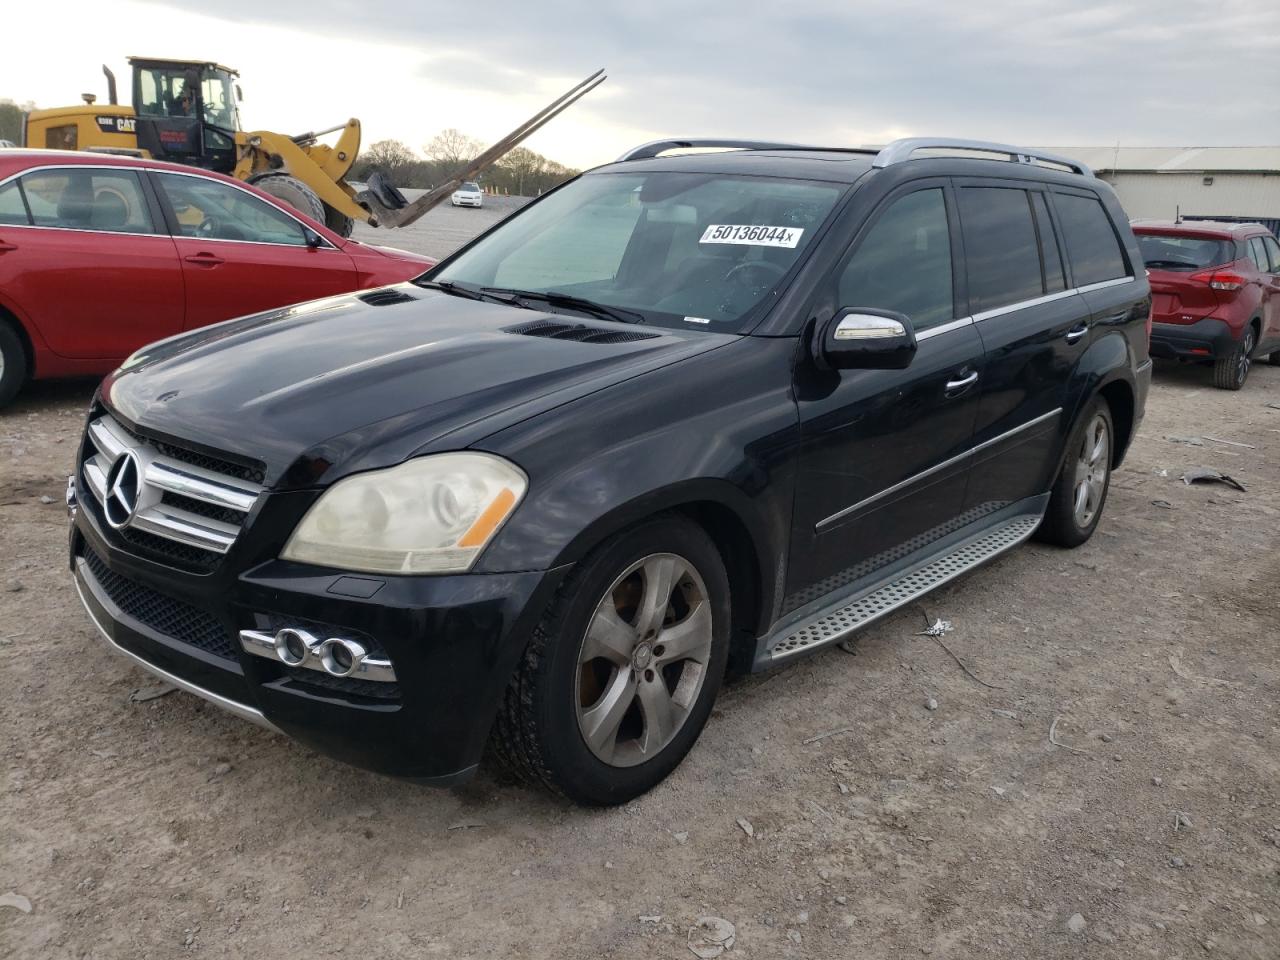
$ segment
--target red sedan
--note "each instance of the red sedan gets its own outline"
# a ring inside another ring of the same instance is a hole
[[[142,345],[193,328],[297,302],[404,281],[423,272],[433,261],[410,253],[367,245],[342,237],[254,187],[228,177],[173,164],[111,155],[60,151],[8,150],[0,152],[0,406],[10,401],[27,379],[105,374]]]

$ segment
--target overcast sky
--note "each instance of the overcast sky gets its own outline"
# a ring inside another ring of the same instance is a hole
[[[1280,0],[1134,0],[1107,3],[1064,0],[850,0],[582,3],[557,0],[481,4],[362,0],[221,0],[216,5],[174,0],[12,0],[0,46],[0,96],[50,106],[74,104],[82,91],[106,95],[99,64],[112,65],[127,101],[127,54],[218,60],[241,70],[246,127],[297,132],[361,118],[366,142],[397,138],[417,149],[441,128],[452,126],[491,142],[597,67],[608,68],[608,82],[534,136],[527,145],[552,158],[579,167],[605,162],[636,143],[662,136],[737,136],[846,145],[879,143],[901,135],[940,134],[1042,145],[1243,145],[1280,143]]]

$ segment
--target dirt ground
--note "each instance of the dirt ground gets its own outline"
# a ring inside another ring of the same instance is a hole
[[[864,632],[851,653],[833,648],[783,671],[730,684],[693,754],[665,784],[624,809],[575,809],[485,771],[465,789],[437,792],[359,772],[231,717],[182,692],[135,704],[129,695],[155,681],[106,650],[77,603],[66,572],[63,488],[92,384],[38,385],[0,415],[0,790],[0,890],[30,898],[31,912],[0,905],[0,956],[22,958],[317,957],[688,958],[687,931],[700,915],[722,916],[737,927],[733,957],[1166,958],[1280,956],[1280,653],[1277,649],[1280,506],[1280,369],[1258,365],[1242,393],[1214,391],[1201,370],[1160,367],[1139,439],[1115,481],[1099,533],[1076,552],[1026,545]],[[1249,489],[1182,484],[1181,471],[1204,464],[1229,472]],[[918,635],[928,615],[954,622],[943,642],[988,686],[972,680],[934,640]],[[1166,439],[1211,436],[1198,447]]]
[[[356,223],[352,236],[361,242],[395,247],[434,258],[441,258],[449,254],[483,230],[505,218],[529,201],[524,197],[486,197],[482,208],[452,207],[448,202],[435,208],[409,227],[392,230],[370,227],[362,223]],[[403,192],[411,202],[426,191],[409,189]]]

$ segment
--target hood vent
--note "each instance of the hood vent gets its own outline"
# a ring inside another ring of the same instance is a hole
[[[562,323],[548,320],[539,320],[506,328],[505,332],[518,335],[531,336],[598,344],[615,344],[657,338],[659,334],[639,331],[622,331],[577,324]]]
[[[392,288],[384,288],[357,295],[357,299],[367,304],[375,306],[382,306],[410,302],[419,299],[400,290]]]

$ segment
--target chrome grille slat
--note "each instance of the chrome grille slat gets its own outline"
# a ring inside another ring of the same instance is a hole
[[[136,513],[130,524],[131,528],[220,554],[226,553],[234,542],[240,528],[177,508],[161,505],[146,508]]]
[[[186,450],[133,435],[109,415],[102,415],[89,424],[81,475],[84,487],[103,510],[112,491],[113,466],[127,453],[139,462],[140,474],[134,506],[126,523],[121,523],[118,516],[111,520],[129,543],[144,535],[203,551],[212,564],[233,546],[249,513],[264,489],[260,483],[177,459]],[[211,517],[193,511],[203,503],[214,509]],[[215,458],[204,457],[206,463],[219,463]]]
[[[184,464],[159,456],[148,464],[145,476],[146,481],[153,486],[198,500],[246,513],[251,509],[261,491],[259,486],[215,473],[196,466]]]

